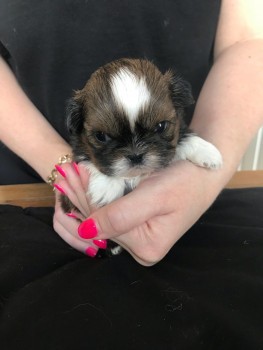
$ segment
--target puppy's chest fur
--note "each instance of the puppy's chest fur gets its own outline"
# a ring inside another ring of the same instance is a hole
[[[87,195],[96,206],[103,206],[124,195],[132,191],[139,183],[143,177],[139,176],[130,178],[120,178],[116,177],[108,176],[98,171],[96,167],[89,161],[85,162],[86,167],[90,174],[89,189],[88,187]]]

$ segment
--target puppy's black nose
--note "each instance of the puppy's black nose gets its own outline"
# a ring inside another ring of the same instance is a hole
[[[142,163],[143,158],[143,154],[130,154],[132,155],[128,155],[126,156],[129,161],[134,165],[137,165]]]

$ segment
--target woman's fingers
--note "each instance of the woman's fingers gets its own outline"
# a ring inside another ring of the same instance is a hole
[[[88,187],[89,174],[83,165],[71,164],[67,163],[60,166],[55,166],[58,172],[58,176],[54,185],[56,189],[56,200],[54,217],[53,221],[54,228],[61,238],[71,246],[81,252],[82,252],[91,257],[95,257],[99,248],[106,249],[107,245],[107,241],[102,239],[94,240],[83,240],[78,234],[78,227],[82,221],[84,221],[93,209],[90,205],[86,194],[86,190]],[[68,198],[76,208],[69,212],[65,213],[61,205],[61,196],[67,196]]]
[[[54,218],[53,221],[54,229],[64,241],[74,248],[83,253],[91,257],[95,257],[97,253],[99,248],[98,244],[95,240],[95,244],[92,239],[87,241],[81,239],[78,235],[77,231],[80,221],[79,219],[68,215],[64,213],[62,209],[57,195]]]
[[[59,175],[54,186],[59,193],[63,195],[67,196],[74,206],[81,212],[84,217],[86,217],[90,214],[91,210],[87,198],[86,194],[86,190],[88,186],[88,180],[89,176],[87,172],[84,167],[78,167],[75,163],[69,164],[71,163],[67,163],[57,168]]]

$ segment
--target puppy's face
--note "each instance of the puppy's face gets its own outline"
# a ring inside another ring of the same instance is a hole
[[[111,176],[128,178],[146,174],[164,167],[170,163],[175,154],[175,149],[184,126],[182,116],[184,107],[192,103],[192,98],[189,85],[180,78],[174,76],[170,71],[163,75],[153,64],[145,60],[122,59],[106,65],[95,72],[82,90],[76,93],[68,108],[68,123],[74,154],[77,161],[90,160],[101,173]]]

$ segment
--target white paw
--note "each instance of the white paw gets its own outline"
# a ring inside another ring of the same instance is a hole
[[[123,250],[123,248],[122,247],[118,245],[119,246],[115,246],[115,247],[110,249],[110,250],[113,256],[114,255],[119,255]]]
[[[176,155],[175,159],[188,160],[199,166],[211,169],[218,169],[222,167],[223,162],[221,154],[215,146],[201,138],[193,134],[189,134],[185,139],[183,139],[177,147],[176,151]]]

